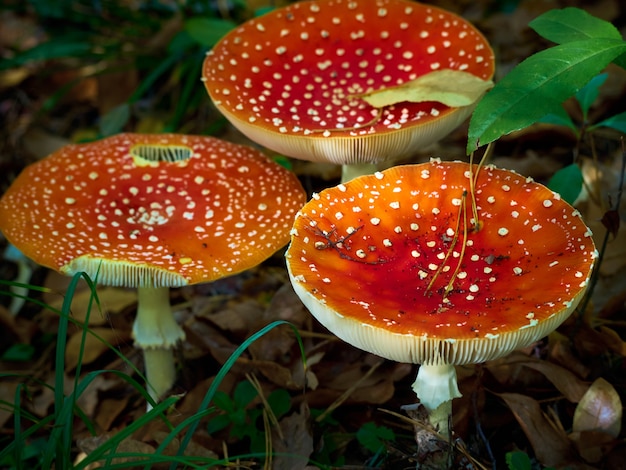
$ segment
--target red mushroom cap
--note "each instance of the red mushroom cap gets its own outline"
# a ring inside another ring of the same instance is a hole
[[[306,196],[298,180],[289,172],[253,149],[209,137],[168,134],[161,135],[122,134],[92,143],[66,146],[45,159],[26,168],[0,200],[0,227],[9,241],[38,263],[68,274],[84,271],[104,284],[134,286],[177,286],[215,279],[236,273],[256,265],[287,243],[294,215],[305,201]]]
[[[465,71],[488,81],[494,74],[493,52],[484,37],[463,18],[432,6],[404,0],[320,0],[298,2],[249,21],[229,33],[209,52],[204,65],[205,86],[218,109],[242,132],[253,140],[269,148],[295,158],[344,164],[374,162],[405,155],[419,147],[435,142],[453,130],[469,116],[474,106],[451,108],[437,102],[404,102],[384,108],[380,116],[377,110],[355,95],[405,83],[432,71],[449,69]]]
[[[591,235],[577,211],[546,187],[513,172],[490,166],[480,169],[474,192],[479,223],[475,230],[471,210],[470,166],[465,162],[432,163],[395,167],[384,172],[357,178],[347,183],[323,191],[304,206],[296,218],[287,255],[287,263],[294,289],[318,320],[339,337],[360,348],[393,360],[431,365],[476,363],[502,356],[514,349],[530,344],[556,328],[573,311],[585,291],[597,255]],[[468,217],[462,216],[465,199]]]

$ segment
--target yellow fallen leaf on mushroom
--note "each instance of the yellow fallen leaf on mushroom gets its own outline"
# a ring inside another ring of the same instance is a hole
[[[428,73],[417,78],[397,86],[384,88],[358,96],[372,106],[380,108],[402,102],[421,102],[432,101],[439,102],[451,107],[461,107],[475,104],[493,85],[492,80],[484,80],[470,73],[457,70],[445,69]]]

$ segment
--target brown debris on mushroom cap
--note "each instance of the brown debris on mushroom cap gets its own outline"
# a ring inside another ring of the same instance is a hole
[[[431,365],[475,363],[502,356],[514,349],[530,344],[556,328],[573,311],[585,291],[597,255],[590,232],[576,210],[547,188],[515,173],[490,166],[480,169],[475,190],[480,229],[472,232],[471,211],[457,229],[465,190],[468,212],[471,206],[468,164],[459,162],[433,163],[395,167],[384,172],[362,177],[323,191],[304,206],[296,218],[287,255],[287,263],[294,288],[309,309],[327,328],[346,341],[360,348],[393,360]],[[448,284],[453,289],[445,294]]]
[[[286,170],[251,148],[209,137],[177,135],[121,134],[92,143],[66,146],[45,159],[26,168],[0,200],[0,228],[9,240],[26,255],[41,264],[68,274],[84,271],[104,284],[134,286],[176,286],[212,280],[239,272],[258,264],[288,242],[289,232],[295,212],[304,204],[306,196],[298,180]]]
[[[450,132],[468,117],[473,107],[451,108],[436,102],[413,103],[405,102],[384,108],[377,118],[378,111],[356,95],[407,82],[432,71],[446,69],[466,71],[486,80],[494,74],[493,52],[484,37],[463,18],[432,6],[403,0],[354,1],[350,0],[321,0],[298,2],[249,21],[229,33],[209,52],[204,65],[203,79],[209,95],[221,112],[248,137],[269,148],[296,158],[345,164],[381,161],[407,154],[419,147],[436,141]]]

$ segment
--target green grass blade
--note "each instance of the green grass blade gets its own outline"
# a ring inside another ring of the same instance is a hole
[[[626,52],[626,42],[610,39],[590,39],[560,45],[537,53],[522,62],[507,75],[480,101],[472,115],[469,128],[467,152],[471,153],[479,147],[494,141],[502,136],[526,127],[558,109],[565,100],[573,95],[618,56]]]
[[[149,90],[154,86],[155,82],[181,59],[181,55],[177,53],[178,54],[172,54],[168,56],[155,68],[152,71],[140,84],[133,93],[128,102],[132,104],[138,100]]]
[[[192,61],[181,64],[182,74],[184,81],[182,91],[177,103],[173,118],[169,122],[166,130],[170,132],[174,132],[178,129],[183,118],[190,108],[190,102],[194,91],[198,91],[198,79],[202,74],[202,70],[204,53],[195,55],[196,59]],[[205,94],[204,90],[200,90]]]
[[[50,424],[54,422],[54,416],[52,414],[39,421],[34,425],[28,428],[28,429],[21,433],[21,438],[22,442],[26,442],[28,438]],[[15,448],[18,444],[14,438],[10,443],[0,450],[0,462],[4,461],[11,453],[18,455],[15,451]],[[17,461],[21,463],[21,458]]]
[[[21,395],[23,384],[19,384],[16,388],[16,391],[14,397],[14,438],[13,442],[15,443],[13,451],[17,470],[22,469],[22,455],[24,440],[21,431]]]
[[[3,61],[0,70],[18,67],[31,62],[63,58],[68,57],[84,57],[92,55],[92,45],[82,39],[82,41],[71,38],[54,38],[50,40],[18,54],[14,57]]]
[[[161,453],[174,438],[188,426],[190,427],[181,442],[177,455],[182,456],[200,422],[199,415],[206,415],[210,404],[219,386],[224,378],[244,351],[255,341],[276,327],[282,325],[288,325],[293,329],[296,335],[300,350],[303,362],[306,368],[306,356],[301,338],[296,327],[287,321],[279,320],[269,324],[245,340],[231,355],[220,369],[208,390],[198,409],[198,413],[179,424],[163,441],[154,453]],[[170,470],[175,470],[175,466],[171,465]],[[150,470],[147,466],[145,470]]]
[[[118,445],[124,440],[132,436],[137,430],[146,425],[157,417],[163,414],[180,399],[178,397],[169,397],[158,404],[149,412],[141,416],[135,421],[112,436],[104,443],[92,452],[75,467],[75,470],[80,470],[90,464],[104,459],[118,457],[114,454]],[[97,374],[94,374],[91,380],[93,380]]]

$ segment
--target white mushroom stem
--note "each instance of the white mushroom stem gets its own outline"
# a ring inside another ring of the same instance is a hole
[[[174,383],[176,374],[173,353],[174,346],[185,339],[185,334],[181,327],[177,324],[172,313],[169,300],[169,288],[165,287],[156,288],[148,287],[138,287],[138,302],[137,313],[133,328],[133,336],[137,347],[143,349],[145,365],[145,373],[148,384],[150,396],[156,401],[168,391]]]
[[[173,349],[157,348],[144,348],[143,350],[145,373],[149,395],[157,402],[171,388],[174,383],[176,378],[176,374]],[[147,407],[147,411],[153,408],[148,402]]]
[[[448,364],[446,365],[421,365],[419,369],[417,377],[412,387],[418,397],[429,413],[430,422],[437,431],[444,436],[448,438],[449,430],[449,421],[452,410],[452,400],[462,396],[458,388],[456,370],[454,365]]]
[[[26,257],[13,245],[9,244],[6,249],[4,255],[4,259],[16,263],[18,270],[16,278],[12,280],[17,284],[26,284],[30,281],[33,271],[33,270],[30,260]],[[25,303],[29,288],[13,284],[9,287],[14,296],[12,299],[9,308],[10,313],[15,317],[19,312]]]
[[[377,165],[373,163],[360,163],[358,164],[348,164],[342,165],[342,171],[341,182],[345,183],[359,176],[375,173],[378,169]]]

